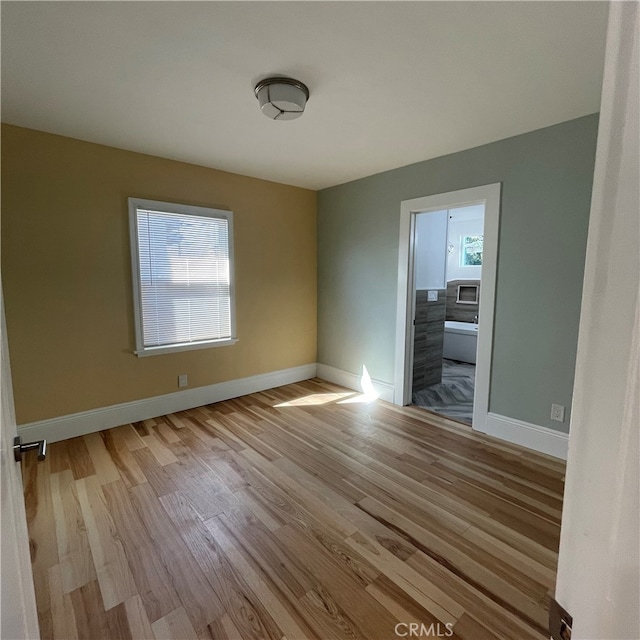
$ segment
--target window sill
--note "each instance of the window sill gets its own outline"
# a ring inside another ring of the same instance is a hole
[[[193,350],[198,350],[216,347],[235,345],[238,341],[238,338],[227,338],[227,339],[207,341],[177,344],[154,347],[148,347],[132,352],[139,357],[144,357]]]

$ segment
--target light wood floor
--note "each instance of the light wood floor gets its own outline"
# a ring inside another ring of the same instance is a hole
[[[157,638],[287,638],[356,638],[386,640],[407,635],[409,627],[396,624],[422,623],[422,637],[441,635],[468,640],[545,638],[548,599],[555,579],[564,465],[554,459],[475,434],[469,429],[414,408],[400,408],[381,402],[370,404],[348,402],[357,395],[318,379],[53,444],[44,464],[27,455],[24,478],[38,608],[43,638]]]

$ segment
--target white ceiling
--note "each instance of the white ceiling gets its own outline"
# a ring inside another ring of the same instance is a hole
[[[318,189],[507,137],[599,111],[607,5],[599,2],[1,2],[1,6],[2,120],[12,124],[295,185]],[[272,74],[292,76],[309,85],[310,99],[303,118],[287,122],[271,121],[262,115],[252,89],[258,80]]]

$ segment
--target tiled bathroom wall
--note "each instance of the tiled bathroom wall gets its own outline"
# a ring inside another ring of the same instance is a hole
[[[458,285],[473,285],[478,287],[478,302],[479,302],[481,281],[476,279],[474,280],[452,280],[447,283],[446,298],[446,320],[451,321],[468,322],[473,323],[479,312],[479,304],[477,303],[457,303]]]
[[[416,297],[413,375],[413,383],[412,388],[414,392],[442,382],[442,366],[444,331],[446,290],[437,290],[438,297],[437,301],[428,301],[428,290],[416,290]]]

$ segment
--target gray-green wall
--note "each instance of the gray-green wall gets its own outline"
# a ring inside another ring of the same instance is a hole
[[[372,378],[392,384],[394,376],[400,202],[409,199],[501,181],[502,191],[490,405],[490,412],[568,432],[585,254],[598,121],[595,114],[480,147],[392,170],[318,192],[318,362],[357,374],[365,363]],[[551,403],[567,406],[564,425],[549,420]]]

